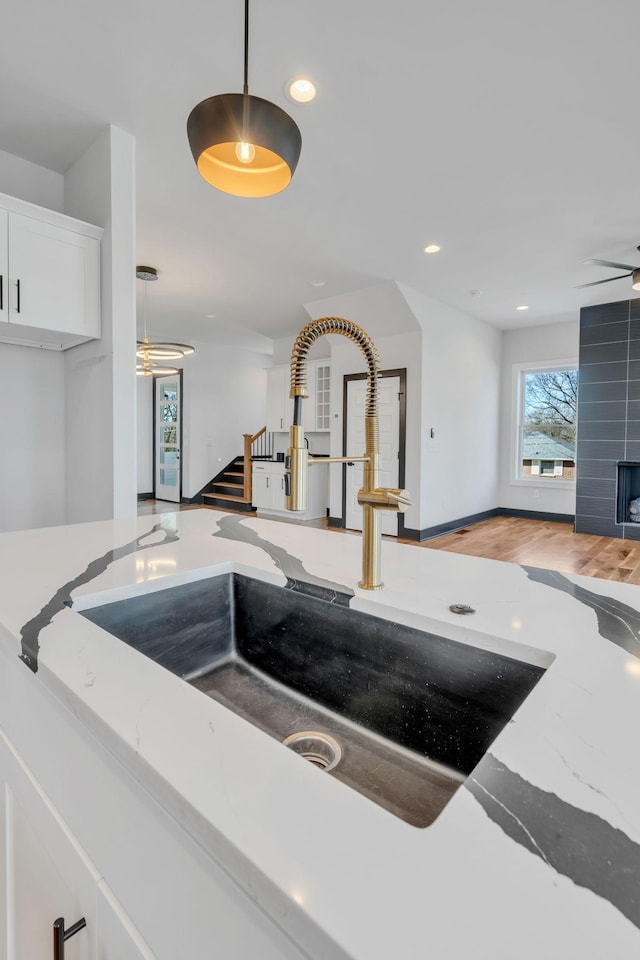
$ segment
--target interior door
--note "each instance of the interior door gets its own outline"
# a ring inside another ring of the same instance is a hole
[[[182,383],[180,375],[154,377],[155,410],[155,499],[179,503],[181,498],[181,391]]]
[[[379,412],[380,486],[397,488],[399,484],[400,416],[400,376],[382,377],[379,383]],[[364,456],[366,446],[364,413],[367,379],[347,380],[347,408],[346,455]],[[363,483],[363,463],[354,463],[346,467],[346,499],[345,524],[348,529],[362,530],[362,509],[357,501],[358,491]],[[382,534],[398,536],[398,514],[392,511],[382,511]]]

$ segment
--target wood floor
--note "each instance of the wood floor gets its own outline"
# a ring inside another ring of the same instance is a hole
[[[505,517],[497,517],[420,544],[421,547],[552,569],[567,573],[573,573],[605,579],[640,584],[640,542],[574,533],[571,524]]]
[[[496,517],[422,543],[405,540],[399,541],[423,549],[439,550],[539,567],[611,580],[640,584],[640,542],[573,533],[572,524],[504,517]],[[181,509],[201,508],[151,500],[139,502],[138,514],[149,514]],[[326,527],[326,520],[306,521],[305,526]],[[337,534],[357,534],[332,528]]]

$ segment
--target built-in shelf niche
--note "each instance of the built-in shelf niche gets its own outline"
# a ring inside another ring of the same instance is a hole
[[[632,523],[629,508],[630,501],[640,496],[640,462],[622,461],[617,463],[617,498],[616,523]]]

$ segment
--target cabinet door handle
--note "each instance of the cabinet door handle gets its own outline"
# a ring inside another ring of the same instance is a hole
[[[3,275],[0,275],[0,310],[4,310],[3,297]]]
[[[19,278],[16,282],[17,300],[16,312],[20,314],[21,302],[21,286]]]
[[[269,476],[267,476],[266,479],[266,488],[269,488]]]
[[[84,917],[70,927],[65,932],[64,925],[64,918],[60,917],[53,922],[53,960],[64,960],[64,942],[86,927],[86,920]]]
[[[284,418],[280,418],[280,426],[282,430],[283,428]]]

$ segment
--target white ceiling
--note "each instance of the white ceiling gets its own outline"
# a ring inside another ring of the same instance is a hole
[[[55,0],[4,0],[4,51],[0,64],[0,148],[62,173],[108,122],[136,136],[138,164],[138,261],[158,267],[160,278],[150,301],[151,334],[196,339],[240,340],[250,332],[272,338],[294,334],[309,318],[302,305],[394,279],[504,329],[577,318],[580,306],[630,297],[629,279],[579,291],[573,285],[608,276],[606,268],[582,266],[584,258],[596,257],[640,264],[640,136],[636,109],[640,4],[635,0],[460,0],[454,3],[431,0],[251,0],[250,91],[287,108],[302,130],[303,150],[291,187],[276,197],[258,200],[234,198],[216,191],[199,178],[188,147],[184,124],[194,104],[211,95],[242,90],[242,0]],[[305,72],[320,84],[320,98],[307,106],[289,104],[282,93],[286,79]],[[441,253],[428,257],[421,250],[429,241],[441,244]]]

